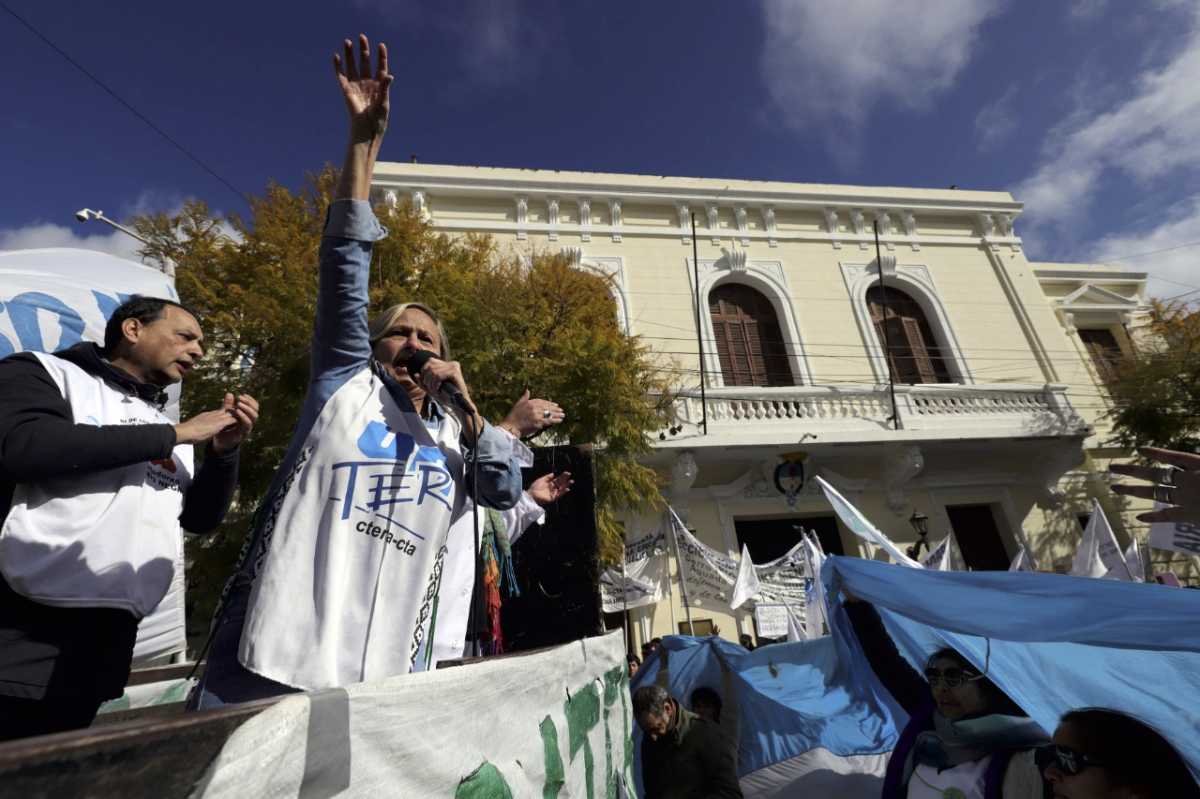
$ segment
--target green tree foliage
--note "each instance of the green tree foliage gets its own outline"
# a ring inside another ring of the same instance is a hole
[[[1189,451],[1200,449],[1200,311],[1187,305],[1156,302],[1152,306],[1148,325],[1139,332],[1136,356],[1121,363],[1116,378],[1108,386],[1116,407],[1108,413],[1116,439],[1121,445],[1132,448],[1150,445]]]
[[[601,559],[611,563],[619,560],[623,541],[613,514],[622,509],[649,511],[661,504],[656,473],[636,460],[650,450],[650,434],[667,426],[670,388],[641,341],[620,332],[607,278],[570,267],[562,256],[535,256],[529,265],[482,236],[453,237],[438,233],[407,206],[380,206],[375,210],[390,235],[376,244],[370,282],[371,314],[402,301],[421,301],[438,310],[445,323],[453,357],[461,361],[475,400],[486,418],[499,421],[524,389],[559,403],[567,412],[567,421],[532,443],[596,444],[595,459]],[[251,393],[261,402],[260,420],[242,454],[239,500],[218,536],[192,546],[189,580],[192,627],[203,624],[235,562],[253,513],[286,450],[306,389],[317,280],[317,254],[325,213],[338,173],[328,167],[296,194],[276,184],[252,202],[250,219],[216,217],[202,202],[190,202],[176,215],[139,216],[132,225],[151,242],[143,254],[162,263],[174,262],[180,298],[201,316],[207,352],[203,367],[189,377],[183,396],[184,416],[216,407],[226,391]]]

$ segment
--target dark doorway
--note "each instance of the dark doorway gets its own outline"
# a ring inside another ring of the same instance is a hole
[[[825,553],[831,555],[843,555],[844,551],[836,518],[832,516],[814,517],[792,517],[777,519],[735,520],[735,530],[739,546],[744,544],[749,548],[753,561],[760,564],[773,560],[785,554],[801,540],[801,528],[816,533]]]
[[[968,568],[975,571],[990,570],[1006,570],[1009,565],[1008,555],[1001,539],[993,507],[989,505],[962,505],[945,507],[958,545]]]

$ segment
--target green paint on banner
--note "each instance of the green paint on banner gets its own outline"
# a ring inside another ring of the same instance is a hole
[[[600,721],[600,695],[594,680],[566,701],[564,709],[568,724],[569,752],[570,761],[574,762],[576,753],[583,748],[584,764],[587,799],[594,799],[594,757],[587,733]]]
[[[621,779],[621,769],[614,769],[613,756],[613,744],[611,730],[609,724],[610,708],[616,701],[619,693],[625,670],[624,666],[619,666],[605,673],[604,678],[604,723],[606,758],[606,799],[617,799],[619,783]]]
[[[563,763],[558,747],[558,735],[556,726],[548,714],[539,726],[544,748],[544,758],[546,779],[543,788],[543,799],[555,799],[565,784],[565,771]]]
[[[626,771],[627,785],[634,786],[636,782],[633,771],[634,765],[633,739],[630,727],[631,709],[629,705],[630,697],[628,671],[622,673],[621,689],[620,693],[622,709],[625,759],[624,764]]]
[[[512,792],[503,776],[497,768],[486,760],[479,768],[460,782],[454,795],[455,799],[513,799]]]

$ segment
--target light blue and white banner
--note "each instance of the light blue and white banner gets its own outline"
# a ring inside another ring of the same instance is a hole
[[[1200,592],[1142,583],[1027,572],[973,572],[914,570],[857,558],[829,557],[821,575],[830,601],[835,634],[850,627],[840,600],[842,588],[875,605],[898,648],[917,669],[931,653],[944,646],[953,647],[977,666],[1050,734],[1066,711],[1087,707],[1105,707],[1133,716],[1165,736],[1200,775],[1200,711],[1192,700],[1200,669]]]

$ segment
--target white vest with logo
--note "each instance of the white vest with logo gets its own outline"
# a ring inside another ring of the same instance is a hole
[[[249,670],[286,685],[306,689],[333,687],[408,673],[414,664],[428,660],[441,574],[451,522],[461,514],[463,464],[457,419],[446,417],[435,438],[417,412],[400,410],[381,380],[366,367],[332,394],[309,432],[273,519],[262,531],[269,539],[258,544],[262,560],[252,589],[238,657]]]
[[[183,544],[179,520],[184,496],[193,478],[193,448],[189,445],[176,446],[170,458],[87,473],[71,474],[15,486],[11,507],[0,533],[0,571],[14,591],[43,604],[66,607],[109,607],[126,609],[140,619],[153,611],[170,587]],[[68,402],[75,424],[100,425],[171,424],[170,420],[149,402],[123,392],[72,363],[52,355],[34,353]]]

